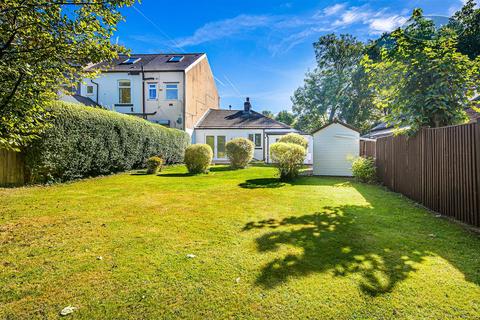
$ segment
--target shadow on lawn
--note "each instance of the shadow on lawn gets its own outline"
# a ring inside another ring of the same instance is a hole
[[[240,187],[248,189],[269,188],[279,188],[284,186],[285,184],[278,179],[276,178],[260,178],[258,179],[251,179],[239,184]]]
[[[265,229],[271,230],[256,239],[258,252],[276,251],[283,245],[295,246],[304,250],[302,254],[291,254],[276,258],[263,267],[255,283],[269,290],[285,282],[290,278],[306,276],[312,273],[331,272],[336,276],[359,275],[359,286],[362,291],[372,296],[390,292],[398,282],[405,280],[416,268],[415,264],[423,261],[426,257],[438,255],[446,259],[464,273],[466,279],[480,285],[480,271],[474,261],[469,258],[475,251],[475,242],[469,242],[462,238],[469,236],[460,230],[456,236],[446,232],[445,239],[431,238],[429,234],[437,234],[452,226],[438,225],[432,216],[422,215],[406,212],[394,217],[382,197],[367,197],[371,192],[361,192],[362,188],[370,188],[355,185],[357,189],[371,205],[367,206],[353,206],[323,207],[317,212],[301,216],[291,216],[281,220],[271,219],[247,223],[242,230]],[[324,182],[336,184],[334,180],[315,179],[317,184]]]

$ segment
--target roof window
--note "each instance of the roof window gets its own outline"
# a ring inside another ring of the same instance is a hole
[[[141,58],[139,58],[131,57],[127,59],[120,64],[124,64],[128,65],[133,64],[141,60]]]
[[[175,55],[171,57],[168,61],[169,62],[179,62],[183,60],[184,56],[179,55]]]

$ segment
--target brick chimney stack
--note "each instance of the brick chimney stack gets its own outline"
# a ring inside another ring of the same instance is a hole
[[[251,104],[249,98],[250,97],[246,97],[246,101],[244,103],[244,111],[249,113],[251,110]]]

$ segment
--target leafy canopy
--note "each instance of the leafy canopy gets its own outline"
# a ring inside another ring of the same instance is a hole
[[[55,0],[50,1],[40,0],[2,0],[0,4],[0,78],[2,82],[0,89],[0,147],[12,149],[17,149],[27,144],[38,136],[45,126],[49,114],[44,110],[50,100],[55,98],[59,89],[73,87],[85,74],[83,67],[89,63],[94,63],[114,58],[121,52],[125,52],[125,48],[109,42],[118,22],[123,20],[118,8],[133,4],[134,0],[71,0],[67,1]]]
[[[436,127],[462,123],[465,119],[464,109],[472,105],[469,100],[478,82],[479,58],[472,60],[467,56],[457,51],[458,37],[455,31],[449,25],[436,30],[432,21],[424,18],[421,10],[417,8],[409,20],[406,28],[395,30],[390,36],[395,40],[395,45],[390,49],[382,48],[379,61],[374,61],[366,55],[362,63],[369,77],[369,85],[374,95],[373,103],[380,108],[388,109],[387,121],[396,126],[409,125],[414,132],[423,126]]]
[[[321,37],[314,45],[317,66],[313,71],[306,74],[304,85],[296,90],[292,98],[293,106],[293,111],[297,119],[296,128],[306,131],[311,131],[326,123],[332,122],[336,118],[355,126],[366,129],[371,125],[375,117],[372,113],[369,90],[360,63],[365,51],[364,44],[351,35],[345,34],[338,36],[330,34]]]

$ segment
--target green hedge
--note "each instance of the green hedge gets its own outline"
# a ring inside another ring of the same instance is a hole
[[[25,150],[28,181],[32,183],[42,182],[65,181],[85,177],[103,175],[143,167],[150,156],[159,156],[167,163],[177,163],[183,161],[185,148],[189,145],[190,139],[188,134],[179,130],[166,128],[133,116],[125,115],[116,112],[69,103],[59,101],[54,103],[49,111],[52,117],[52,125],[30,146]]]

